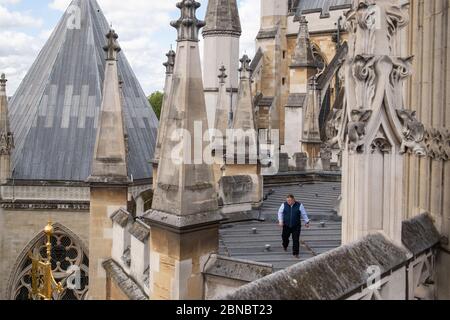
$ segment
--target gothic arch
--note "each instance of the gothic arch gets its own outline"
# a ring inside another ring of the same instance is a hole
[[[58,223],[53,224],[54,230],[54,234],[52,237],[52,267],[56,281],[63,283],[64,291],[55,298],[59,300],[84,300],[88,291],[89,257],[88,249],[80,238],[73,232],[66,227]],[[31,278],[29,274],[31,270],[31,261],[28,256],[29,252],[37,249],[42,257],[46,258],[45,246],[46,236],[42,230],[28,244],[22,251],[16,260],[13,270],[10,276],[7,289],[7,296],[11,300],[27,300],[29,291],[31,286]],[[67,278],[67,270],[74,265],[79,267],[81,271],[81,285],[79,289],[71,290],[67,288],[66,284],[63,280]]]

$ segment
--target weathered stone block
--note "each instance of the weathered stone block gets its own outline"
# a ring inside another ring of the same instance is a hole
[[[253,181],[251,177],[247,175],[242,175],[238,176],[226,176],[221,178],[219,182],[219,196],[223,205],[230,205],[242,203],[251,202],[252,198],[253,187]]]
[[[290,158],[288,154],[286,153],[280,153],[279,158],[279,172],[288,172],[289,170],[289,160]]]
[[[298,172],[304,171],[306,170],[307,164],[307,154],[305,153],[295,153],[294,155],[295,167],[295,171],[300,171]]]

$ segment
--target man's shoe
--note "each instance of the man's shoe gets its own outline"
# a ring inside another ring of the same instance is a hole
[[[287,252],[287,248],[283,248],[285,252]]]
[[[300,259],[299,255],[295,255],[294,253],[294,258],[299,259]]]

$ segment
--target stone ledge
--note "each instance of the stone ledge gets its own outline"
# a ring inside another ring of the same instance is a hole
[[[205,267],[204,274],[242,281],[245,282],[252,282],[262,278],[273,273],[273,265],[245,260],[243,260],[212,254],[210,260]]]
[[[127,297],[131,300],[149,300],[149,297],[145,293],[136,283],[132,278],[128,276],[122,268],[114,261],[111,259],[102,263],[102,265],[105,270],[107,274],[117,285]]]
[[[111,215],[111,220],[119,225],[123,228],[127,226],[128,222],[132,219],[132,214],[127,211],[124,209],[122,208],[118,210]]]
[[[438,231],[434,225],[431,217],[427,214],[423,214],[403,222],[402,227],[402,241],[404,245],[409,251],[416,256],[419,255],[425,251],[430,249],[439,244],[441,239],[440,235]]]
[[[129,230],[129,233],[138,240],[143,243],[147,240],[148,240],[150,233],[150,227],[145,224],[141,221],[140,220],[136,220],[136,221],[131,227]]]

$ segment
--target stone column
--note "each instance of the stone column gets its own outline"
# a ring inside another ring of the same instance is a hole
[[[395,51],[398,32],[408,24],[408,13],[399,5],[399,1],[383,0],[355,0],[353,9],[347,13],[347,28],[349,32],[349,53],[344,66],[345,72],[346,103],[344,107],[345,119],[340,133],[345,132],[343,158],[343,244],[348,243],[359,239],[373,232],[382,232],[400,246],[403,215],[404,195],[405,186],[403,182],[405,153],[410,152],[422,155],[424,151],[422,143],[424,131],[423,125],[416,119],[415,113],[407,110],[403,97],[403,83],[411,73],[412,57],[398,57]]]
[[[173,80],[174,85],[170,93],[166,134],[162,138],[160,161],[152,206],[151,210],[143,216],[151,227],[150,242],[150,299],[178,300],[183,299],[202,299],[204,287],[202,269],[210,254],[217,253],[219,244],[218,237],[219,224],[222,218],[218,211],[218,204],[212,165],[207,163],[203,157],[209,144],[203,137],[209,138],[198,41],[199,30],[206,24],[196,18],[196,11],[201,5],[195,0],[184,0],[176,3],[181,12],[180,19],[171,23],[178,31],[177,56],[174,69]]]
[[[112,243],[112,224],[111,215],[121,208],[126,208],[128,192],[127,161],[123,120],[123,109],[119,86],[119,81],[117,69],[117,57],[120,47],[117,41],[118,36],[112,29],[107,35],[108,42],[104,48],[107,54],[102,102],[91,175],[87,181],[91,185],[90,197],[89,264],[89,299],[102,300],[106,299],[107,283],[106,274],[103,268],[102,263],[111,257]]]

